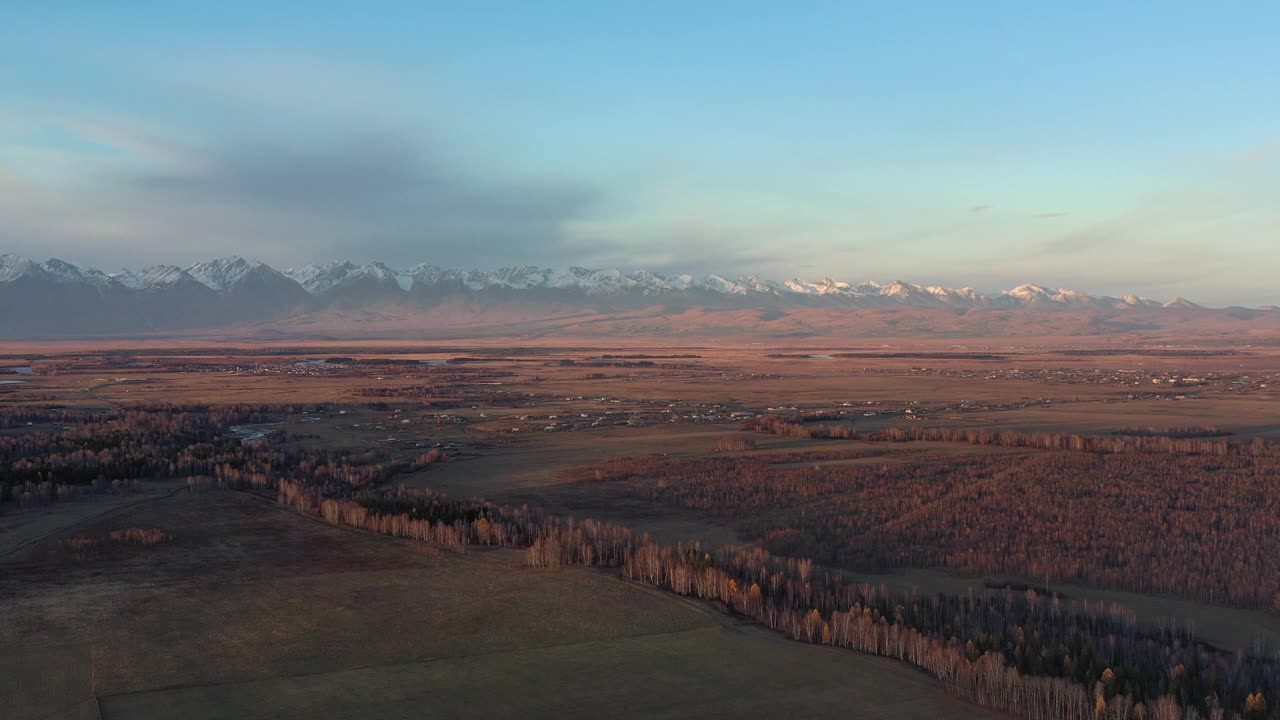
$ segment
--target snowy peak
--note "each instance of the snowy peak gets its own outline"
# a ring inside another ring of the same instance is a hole
[[[744,295],[748,292],[746,288],[719,275],[709,274],[702,279],[700,285],[710,291],[730,295]]]
[[[0,255],[0,283],[12,282],[22,278],[29,278],[33,280],[45,280],[68,286],[89,286],[101,289],[110,285],[110,278],[104,273],[95,269],[82,269],[68,262],[54,258],[41,263],[12,254]]]
[[[1096,307],[1100,308],[1115,307],[1142,306],[1147,300],[1131,295],[1120,298],[1093,295],[1079,291],[1064,288],[1051,289],[1035,284],[1025,284],[1002,293],[999,297],[1000,303],[1006,306],[1054,306],[1077,307]]]
[[[421,263],[408,268],[404,273],[410,280],[412,288],[427,287],[443,284],[460,284],[462,280],[462,274],[455,270],[451,270],[427,263]]]
[[[0,258],[0,282],[12,282],[22,277],[29,276],[44,275],[43,271],[38,264],[26,258],[13,254],[2,254]]]
[[[249,279],[259,279],[269,281],[287,278],[282,274],[265,264],[255,260],[247,260],[239,256],[230,257],[195,263],[186,269],[187,274],[205,286],[218,292],[227,292]]]
[[[912,284],[897,280],[881,288],[880,293],[882,297],[889,298],[904,303],[920,302],[927,303],[937,299],[937,295],[930,292],[921,286]]]
[[[771,295],[779,295],[784,289],[781,284],[771,281],[764,280],[755,275],[741,277],[737,282],[738,285],[746,289],[748,292]]]
[[[1055,294],[1041,285],[1031,284],[1023,284],[1002,293],[1003,297],[1014,298],[1026,302],[1044,301],[1051,300]]]
[[[634,283],[635,289],[642,294],[649,295],[666,293],[687,288],[692,282],[692,278],[687,276],[676,279],[668,278],[647,270],[642,270],[631,274],[630,278]]]
[[[410,290],[414,282],[414,278],[407,273],[395,270],[380,262],[373,262],[357,267],[352,267],[346,276],[336,287],[358,287],[374,288],[381,292],[390,293],[394,295]]]
[[[807,281],[797,278],[786,281],[785,287],[794,293],[808,295],[843,295],[847,296],[864,294],[859,289],[848,283],[828,277],[818,281]],[[875,292],[879,291],[878,285]]]
[[[109,276],[111,280],[127,288],[135,290],[156,290],[188,283],[201,285],[181,267],[169,265],[155,265],[136,272],[127,269]]]
[[[1161,303],[1140,296],[1129,294],[1121,297],[1120,300],[1126,305],[1132,307],[1160,307]]]
[[[96,269],[90,269],[84,270],[70,263],[55,258],[47,261],[41,266],[48,276],[57,282],[67,284],[88,284],[99,288],[106,287],[110,281],[106,274]]]
[[[561,273],[531,265],[502,268],[490,273],[476,272],[471,278],[473,283],[481,287],[501,287],[515,289],[523,289],[562,285],[578,273],[585,274],[591,272],[581,268],[570,268],[567,273]]]
[[[357,277],[366,277],[378,281],[393,281],[399,276],[398,272],[393,270],[386,265],[380,262],[374,262],[362,266],[356,269],[352,274]]]
[[[989,303],[989,299],[969,287],[954,289],[938,286],[931,286],[924,289],[939,301],[947,305],[975,307]]]
[[[283,274],[298,283],[309,293],[313,295],[319,295],[335,287],[349,276],[358,267],[348,261],[342,260],[320,265],[311,264],[298,268],[290,268]]]

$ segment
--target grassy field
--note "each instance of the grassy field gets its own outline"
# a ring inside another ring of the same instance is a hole
[[[944,696],[930,678],[892,663],[783,641],[757,628],[707,627],[666,634],[648,634],[318,674],[265,679],[231,685],[172,689],[111,698],[104,705],[104,717],[184,717],[196,720],[229,717],[311,718],[316,717],[373,718],[569,717],[726,718],[747,716],[778,717],[794,713],[814,718],[974,718],[997,717]]]
[[[525,568],[515,552],[441,552],[415,543],[335,529],[243,493],[183,492],[85,521],[23,549],[0,562],[0,598],[8,620],[0,631],[0,697],[16,698],[14,718],[78,717],[96,696],[104,718],[305,717],[472,717],[480,715],[700,717],[792,711],[815,717],[986,717],[984,713],[953,700],[924,674],[873,658],[790,642],[695,604],[585,568],[545,571]],[[156,546],[108,546],[95,556],[78,559],[59,542],[70,534],[98,537],[121,527],[159,528],[174,538]]]

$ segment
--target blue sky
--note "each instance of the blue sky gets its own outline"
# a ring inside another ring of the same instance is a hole
[[[463,2],[449,3],[65,2],[9,6],[0,25],[0,250],[113,267],[240,253],[283,266],[337,258],[487,267],[527,262],[789,276],[896,279],[993,290],[1029,281],[1101,292],[1186,296],[1210,302],[1280,303],[1280,177],[1279,6],[1273,3],[1092,2],[734,3]]]

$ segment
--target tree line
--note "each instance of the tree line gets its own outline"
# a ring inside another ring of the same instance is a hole
[[[950,442],[1003,447],[1100,453],[1160,453],[1186,455],[1247,455],[1253,457],[1280,457],[1280,442],[1262,438],[1242,439],[1227,439],[1215,428],[1138,429],[1107,436],[1044,432],[999,431],[987,429],[932,427],[895,427],[867,432],[856,432],[852,424],[827,425],[811,423],[800,417],[783,418],[771,415],[763,415],[743,421],[742,429],[791,437],[852,439],[873,442],[906,442],[917,441]]]
[[[808,420],[799,416],[786,419],[769,415],[763,415],[744,421],[742,426],[744,430],[766,433],[787,437],[814,439],[858,439],[859,435],[852,424],[827,425],[823,424],[811,424],[816,418]]]
[[[836,646],[905,661],[939,678],[950,692],[983,705],[1031,719],[1262,719],[1275,717],[1266,702],[1280,691],[1280,656],[1222,652],[1196,641],[1191,627],[1142,630],[1133,612],[1115,605],[1071,602],[1030,591],[957,595],[894,592],[880,586],[847,582],[833,572],[816,573],[813,561],[775,556],[760,548],[726,547],[712,550],[697,544],[668,546],[615,524],[553,516],[529,507],[512,508],[479,501],[453,501],[427,491],[369,487],[332,498],[301,480],[279,482],[278,501],[337,525],[451,546],[494,545],[525,549],[528,564],[545,569],[577,564],[619,568],[627,579],[716,603],[798,641]]]

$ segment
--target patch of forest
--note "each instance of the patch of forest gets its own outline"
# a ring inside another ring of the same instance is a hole
[[[154,404],[102,411],[25,407],[0,409],[0,428],[23,427],[26,423],[55,424],[54,428],[0,435],[0,507],[11,502],[25,508],[98,493],[132,491],[141,480],[204,478],[235,487],[265,486],[282,479],[304,476],[318,487],[371,486],[413,466],[409,463],[391,462],[382,449],[355,451],[339,448],[292,448],[279,443],[246,443],[228,433],[230,426],[265,423],[288,414],[315,411],[313,407],[302,405],[176,405]],[[283,439],[284,430],[276,430],[276,439]]]
[[[976,455],[876,463],[783,466],[750,455],[687,459],[660,456],[617,459],[569,471],[569,480],[622,482],[631,495],[733,521],[770,550],[856,570],[943,566],[979,572],[1015,574],[1149,593],[1164,593],[1221,604],[1280,611],[1280,523],[1280,458],[1268,456],[1066,452]]]

